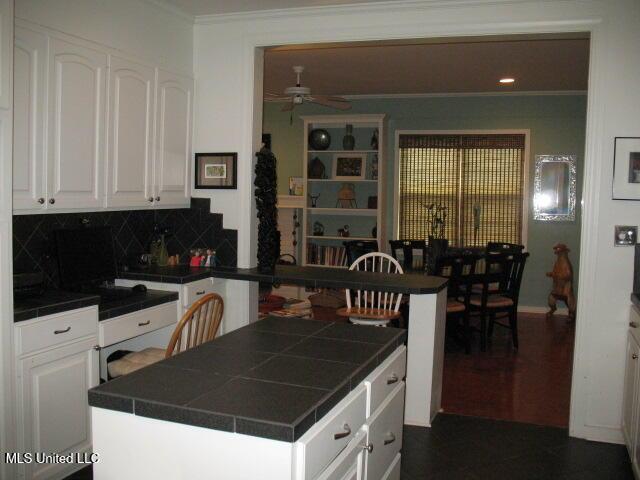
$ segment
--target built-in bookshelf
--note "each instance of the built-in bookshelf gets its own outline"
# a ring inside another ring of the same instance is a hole
[[[379,245],[384,249],[384,178],[386,126],[384,114],[366,115],[337,115],[303,116],[304,128],[303,174],[304,198],[302,225],[302,260],[304,265],[348,268],[343,242],[347,240],[377,240]],[[315,129],[323,129],[330,133],[331,141],[326,150],[313,149],[308,143],[309,133]],[[355,193],[353,202],[339,202],[339,192],[345,184],[351,184]],[[347,125],[351,125],[355,144],[353,149],[343,149],[343,139],[347,132]],[[324,174],[318,176],[317,169],[310,172],[310,164],[317,165],[318,160],[324,167]],[[338,231],[348,226],[349,236],[345,237]],[[377,149],[372,146],[372,138],[377,130]],[[316,227],[318,223],[324,227],[321,235]]]

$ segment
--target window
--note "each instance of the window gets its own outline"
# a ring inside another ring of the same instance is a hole
[[[431,233],[429,206],[446,207],[446,217],[444,221],[444,236],[454,246],[483,246],[490,241],[522,244],[525,156],[525,134],[478,134],[462,135],[440,134],[400,134],[398,143],[399,173],[399,186],[398,231],[400,239],[426,239]]]

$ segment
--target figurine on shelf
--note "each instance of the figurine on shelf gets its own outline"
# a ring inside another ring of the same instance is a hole
[[[378,150],[379,142],[379,132],[377,128],[376,128],[373,133],[370,144],[372,150]]]
[[[355,191],[355,185],[352,183],[343,183],[342,186],[338,192],[338,198],[336,204],[336,208],[357,208],[356,196]]]
[[[199,267],[204,257],[203,256],[202,250],[198,249],[193,249],[190,251],[191,255],[191,259],[189,265],[193,267]]]
[[[324,225],[321,223],[317,221],[313,224],[313,235],[316,236],[323,236],[324,234]]]
[[[378,154],[376,153],[377,154],[373,154],[371,163],[370,174],[370,179],[373,180],[378,180],[378,174],[379,176],[378,169]]]
[[[342,228],[338,229],[338,236],[343,237],[349,237],[350,235],[349,229],[349,225],[344,225]]]
[[[311,207],[313,208],[317,208],[317,202],[320,196],[319,192],[318,194],[310,194],[309,196],[311,200]]]
[[[552,278],[553,282],[551,291],[548,297],[548,304],[550,309],[546,315],[551,318],[556,310],[557,301],[560,300],[565,302],[568,308],[569,316],[570,321],[575,320],[576,306],[576,299],[573,288],[573,272],[572,265],[568,257],[569,249],[565,244],[559,243],[553,247],[554,254],[558,257],[551,272],[547,272],[546,276]]]
[[[216,254],[216,250],[211,249],[207,249],[206,254],[206,258],[205,262],[203,266],[208,267],[216,267],[218,264],[218,260]]]

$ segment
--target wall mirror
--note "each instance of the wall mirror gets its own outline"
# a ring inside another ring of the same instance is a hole
[[[534,213],[534,219],[544,221],[575,221],[576,189],[576,155],[537,155],[535,162],[534,195],[533,199]]]

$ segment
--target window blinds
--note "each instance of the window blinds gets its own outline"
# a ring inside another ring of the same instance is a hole
[[[468,135],[434,135],[413,134],[399,136],[399,235],[401,239],[426,239],[430,233],[428,205],[447,206],[447,215],[444,232],[451,245],[460,246],[483,246],[490,241],[522,243],[522,228],[525,136],[512,134]]]

